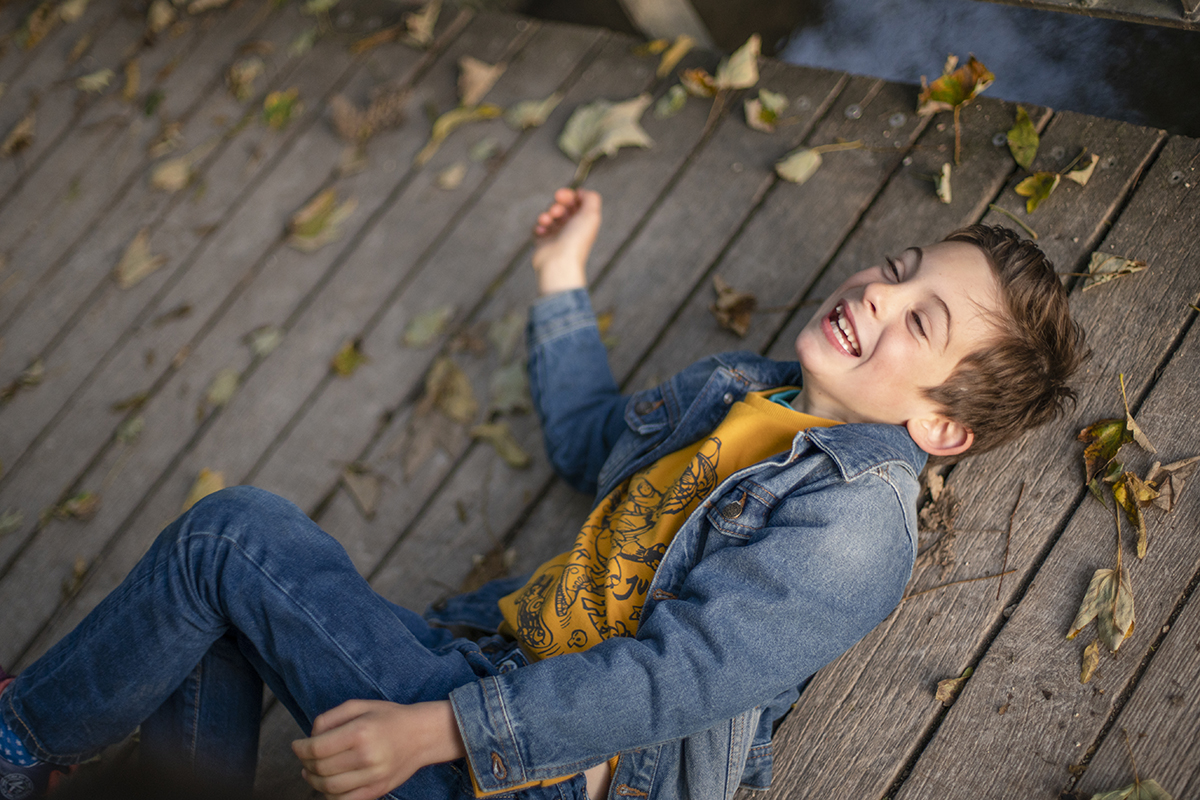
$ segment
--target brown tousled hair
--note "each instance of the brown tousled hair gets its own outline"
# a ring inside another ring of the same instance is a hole
[[[1027,430],[1042,425],[1064,412],[1067,403],[1076,404],[1076,394],[1066,383],[1088,354],[1082,329],[1070,319],[1067,294],[1051,262],[1037,245],[1004,227],[976,224],[952,232],[943,241],[971,243],[982,250],[999,282],[1005,315],[995,321],[997,336],[989,345],[963,358],[944,384],[923,390],[927,398],[939,404],[946,415],[975,433],[970,453],[982,452],[1009,442]]]

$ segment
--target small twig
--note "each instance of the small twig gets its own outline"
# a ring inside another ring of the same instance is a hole
[[[1012,531],[1013,520],[1022,498],[1026,482],[1022,481],[1017,500],[1010,514],[1007,529],[1005,548],[1002,564],[1002,570],[1006,570]],[[998,586],[997,595],[997,601],[1000,597],[1003,583],[1003,571],[1002,576]]]
[[[1127,731],[1123,726],[1122,731],[1124,740],[1131,762],[1134,775],[1135,785],[1140,784],[1140,779],[1137,770],[1136,763],[1129,740]]]
[[[1024,222],[1010,212],[994,204],[989,204],[989,208],[1007,216],[1020,226],[1035,240],[1039,239],[1038,234]]]
[[[1002,573],[991,575],[981,576],[953,581],[908,594],[902,598],[902,602],[913,597],[956,585],[986,580],[1004,576],[1018,571],[1014,569]]]

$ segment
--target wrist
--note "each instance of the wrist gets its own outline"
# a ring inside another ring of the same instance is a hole
[[[583,267],[570,265],[554,264],[536,269],[539,295],[542,296],[587,287],[586,273]]]
[[[466,757],[465,745],[459,730],[450,700],[419,703],[425,716],[429,734],[425,740],[429,747],[427,763],[441,763]]]

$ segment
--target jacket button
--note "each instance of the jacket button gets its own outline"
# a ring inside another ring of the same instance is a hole
[[[727,405],[731,405],[734,401],[734,396],[732,393],[728,392],[723,395],[722,401]]]
[[[638,415],[643,416],[651,413],[654,409],[654,404],[649,401],[640,401],[634,405],[634,410]]]
[[[736,519],[742,513],[744,505],[744,496],[740,500],[728,503],[722,508],[720,512],[723,518],[730,520]]]

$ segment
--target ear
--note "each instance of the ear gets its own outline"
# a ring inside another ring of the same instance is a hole
[[[961,424],[939,413],[930,414],[910,419],[905,424],[910,435],[920,448],[928,454],[936,456],[951,456],[963,453],[974,443],[974,433]]]

